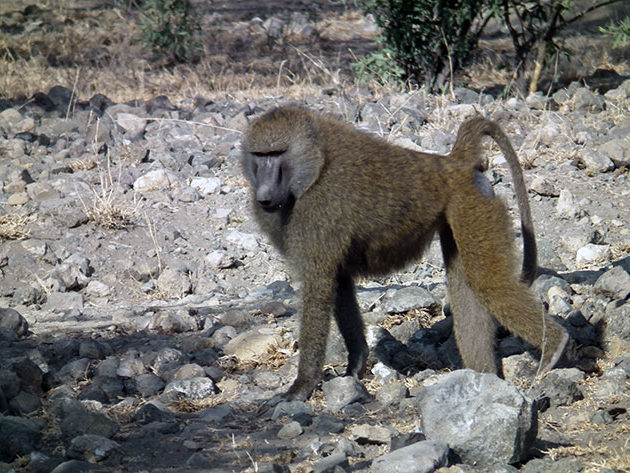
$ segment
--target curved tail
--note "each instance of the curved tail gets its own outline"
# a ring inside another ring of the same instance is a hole
[[[533,281],[537,271],[537,247],[527,192],[520,163],[509,139],[498,125],[492,121],[479,116],[467,120],[460,126],[457,136],[456,142],[449,156],[462,157],[471,162],[476,169],[484,170],[488,167],[481,153],[481,139],[485,136],[489,136],[497,143],[507,162],[512,176],[513,185],[520,214],[522,236],[523,240],[523,258],[521,274],[521,280],[530,286]]]

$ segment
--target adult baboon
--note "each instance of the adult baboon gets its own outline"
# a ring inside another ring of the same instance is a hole
[[[321,378],[331,312],[333,313],[348,350],[347,375],[363,376],[368,350],[353,281],[354,276],[383,274],[401,267],[420,256],[435,232],[439,232],[445,261],[457,344],[466,367],[496,373],[494,320],[542,350],[541,366],[546,370],[558,362],[568,338],[565,331],[543,312],[541,304],[528,288],[536,272],[536,247],[525,186],[518,160],[507,137],[495,123],[477,116],[461,125],[453,150],[448,157],[423,153],[395,146],[351,126],[292,105],[273,109],[252,122],[242,142],[242,167],[251,185],[255,218],[263,230],[303,279],[303,307],[299,340],[300,358],[297,378],[284,397],[306,400]],[[484,166],[479,143],[484,134],[492,137],[499,145],[511,169],[520,212],[525,249],[521,281],[515,272],[511,221],[503,203],[495,197],[490,184],[482,173]]]

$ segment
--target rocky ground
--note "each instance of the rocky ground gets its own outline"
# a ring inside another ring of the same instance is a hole
[[[460,369],[449,318],[442,315],[446,289],[439,249],[434,243],[423,261],[385,279],[362,282],[358,293],[372,350],[368,376],[362,384],[341,376],[345,355],[342,341],[333,330],[324,385],[308,403],[288,403],[271,409],[263,402],[286,388],[295,376],[300,285],[286,273],[284,262],[254,227],[247,205],[248,189],[239,171],[239,140],[248,119],[282,100],[273,98],[248,102],[199,100],[175,108],[165,96],[143,103],[113,104],[103,95],[75,104],[70,90],[58,86],[23,105],[4,101],[0,115],[1,185],[0,310],[0,471],[318,471],[529,472],[630,471],[629,429],[630,387],[630,240],[629,181],[630,81],[601,95],[574,84],[548,97],[501,100],[459,88],[452,99],[415,93],[375,97],[361,89],[306,98],[304,103],[406,146],[442,153],[449,151],[460,121],[476,112],[497,119],[510,136],[524,165],[539,239],[541,272],[533,286],[550,312],[568,328],[575,342],[566,365],[534,383],[536,362],[519,339],[502,332],[499,347],[506,381]],[[514,211],[508,173],[501,155],[490,147],[488,178]]]
[[[239,142],[249,119],[286,99],[278,95],[255,99],[197,97],[173,105],[167,97],[118,104],[101,94],[80,102],[68,88],[58,86],[26,98],[0,101],[0,471],[55,472],[103,471],[318,472],[437,472],[444,473],[630,472],[630,182],[630,81],[616,82],[596,91],[576,82],[547,96],[501,99],[459,87],[445,97],[416,92],[373,95],[367,88],[342,86],[333,84],[299,100],[310,108],[330,114],[401,145],[446,154],[463,119],[477,113],[496,119],[509,135],[524,166],[539,244],[540,273],[533,287],[547,308],[569,331],[574,342],[562,366],[535,380],[537,361],[521,340],[501,330],[499,345],[505,380],[462,369],[451,333],[451,317],[443,315],[446,287],[439,247],[434,243],[422,261],[384,279],[359,281],[358,294],[371,350],[368,374],[362,383],[343,377],[346,350],[334,326],[331,332],[324,383],[307,403],[265,404],[274,394],[285,391],[296,375],[300,284],[288,272],[284,262],[255,227],[248,209],[248,188],[239,170]],[[488,146],[488,178],[516,216],[509,172],[497,148]],[[243,31],[255,30],[267,45],[274,22],[248,19]],[[297,36],[323,35],[299,17],[289,29]]]

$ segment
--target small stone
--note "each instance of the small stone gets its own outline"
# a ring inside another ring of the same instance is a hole
[[[205,196],[217,193],[221,186],[221,180],[216,177],[196,177],[191,180],[190,187],[196,190],[200,195]]]
[[[630,294],[630,274],[621,266],[616,266],[607,271],[597,279],[594,286],[595,290],[606,295],[618,300],[625,300]]]
[[[297,437],[303,433],[303,429],[300,423],[296,421],[291,421],[284,425],[279,431],[277,435],[280,439],[286,440],[293,439]]]
[[[351,433],[352,439],[361,445],[368,444],[389,444],[393,435],[393,431],[385,427],[367,424],[360,424],[352,427]]]
[[[593,173],[604,173],[613,170],[615,166],[612,160],[600,151],[596,152],[590,149],[586,149],[580,153],[579,158],[580,162],[584,165],[587,170]]]
[[[385,310],[389,313],[402,313],[407,312],[413,309],[417,309],[433,307],[438,304],[436,299],[430,292],[423,288],[416,286],[411,286],[394,291],[394,295],[385,303]]]
[[[151,171],[140,177],[132,184],[135,191],[143,193],[152,191],[168,189],[175,186],[179,179],[172,172],[162,169],[159,169]]]
[[[139,117],[135,115],[128,113],[124,113],[122,112],[117,114],[116,119],[116,123],[125,130],[126,135],[133,137],[139,136],[142,132],[143,133],[147,124],[147,119]]]
[[[608,245],[588,244],[578,250],[576,254],[576,265],[581,268],[607,262],[610,257],[610,246]]]
[[[27,193],[25,192],[16,192],[18,193],[11,194],[7,200],[7,204],[11,206],[20,206],[24,205],[30,201],[30,199]]]
[[[337,377],[322,384],[322,389],[325,395],[328,409],[333,412],[338,412],[346,406],[355,402],[365,402],[371,400],[371,397],[364,385],[359,380],[352,376],[347,376],[343,377]]]
[[[570,191],[566,189],[562,189],[559,194],[558,200],[556,204],[556,211],[561,218],[565,218],[570,219],[575,218],[578,212],[574,199],[573,195]]]
[[[531,182],[530,189],[538,195],[555,197],[559,195],[553,183],[546,178],[541,176],[536,176]]]
[[[371,467],[372,473],[432,473],[439,468],[447,465],[449,448],[447,444],[441,441],[429,440],[414,443],[406,447],[401,448],[373,460]]]
[[[91,463],[99,462],[110,456],[112,453],[120,448],[118,443],[102,436],[90,434],[85,434],[72,438],[67,452],[67,456],[74,459],[85,460]]]
[[[202,377],[198,377],[185,380],[177,380],[170,383],[164,388],[164,396],[172,398],[176,398],[180,396],[190,400],[204,399],[212,396],[217,393],[217,389],[214,383],[210,378]]]
[[[28,332],[28,323],[24,317],[16,310],[8,308],[0,308],[0,329],[8,330],[9,331],[19,338],[24,337]]]

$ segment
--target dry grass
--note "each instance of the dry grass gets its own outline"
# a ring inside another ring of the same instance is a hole
[[[8,214],[4,215],[0,215],[0,240],[19,240],[28,238],[30,233],[26,226],[29,220],[27,216],[16,214]]]
[[[108,157],[106,169],[101,169],[99,173],[100,185],[98,189],[92,188],[91,202],[87,203],[82,197],[79,197],[85,213],[90,221],[99,226],[111,229],[122,229],[132,224],[134,219],[137,215],[137,206],[131,206],[122,202],[122,197],[118,184],[123,167],[119,167],[118,179],[114,179],[109,158]]]

